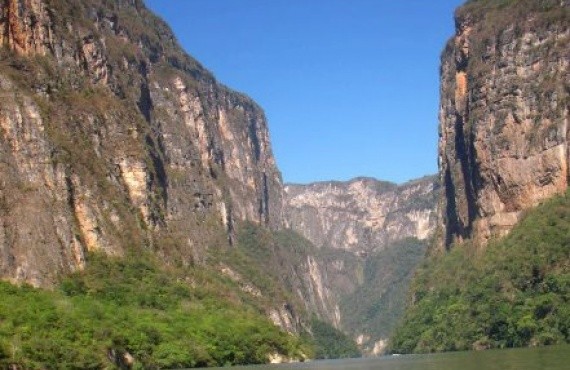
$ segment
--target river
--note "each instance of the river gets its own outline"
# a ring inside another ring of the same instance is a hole
[[[306,363],[275,365],[267,365],[236,367],[235,370],[317,370],[447,370],[570,370],[570,345],[533,348],[515,349],[444,353],[440,354],[389,356],[375,358],[317,361]]]

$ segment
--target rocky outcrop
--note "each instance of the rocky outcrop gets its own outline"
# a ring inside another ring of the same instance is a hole
[[[522,212],[551,196],[566,191],[569,179],[569,139],[568,114],[570,85],[568,76],[570,25],[569,2],[556,0],[541,2],[523,0],[500,5],[482,1],[471,1],[456,12],[456,35],[448,43],[442,55],[439,155],[440,176],[443,187],[440,221],[440,226],[443,231],[439,245],[442,249],[457,241],[472,238],[480,245],[486,243],[491,237],[506,234],[520,218]]]
[[[286,225],[304,236],[318,247],[341,249],[364,255],[375,250],[379,250],[396,241],[412,237],[423,241],[432,235],[436,224],[436,199],[438,186],[434,177],[426,177],[399,186],[395,184],[376,180],[371,178],[359,178],[346,182],[323,182],[306,185],[285,185],[285,215]]]
[[[94,0],[1,0],[0,5],[0,200],[0,273],[2,277],[39,286],[49,286],[59,275],[83,267],[86,252],[97,250],[119,255],[135,248],[154,250],[165,259],[188,263],[206,258],[203,249],[232,243],[239,221],[248,221],[275,229],[281,227],[282,183],[272,153],[266,119],[260,107],[249,98],[222,85],[196,61],[182,51],[168,27],[146,9],[141,0],[106,1]]]

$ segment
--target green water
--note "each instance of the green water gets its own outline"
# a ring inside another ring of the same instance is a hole
[[[416,355],[394,356],[369,359],[360,359],[325,361],[317,361],[309,363],[297,364],[272,365],[237,367],[234,369],[245,370],[285,370],[289,369],[300,370],[305,369],[312,370],[316,369],[323,370],[444,370],[570,370],[570,345],[545,347],[501,350],[493,350],[477,352],[460,352],[426,355]]]

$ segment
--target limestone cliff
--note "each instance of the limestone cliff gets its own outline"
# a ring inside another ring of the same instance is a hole
[[[323,182],[306,185],[285,185],[285,214],[286,224],[303,235],[318,247],[342,249],[358,254],[363,254],[384,248],[392,242],[410,237],[424,240],[432,235],[436,224],[435,206],[438,187],[434,177],[425,177],[399,186],[395,184],[376,180],[371,178],[359,178],[346,182]]]
[[[437,218],[436,206],[439,186],[436,178],[432,176],[398,185],[369,178],[359,178],[346,182],[323,182],[304,185],[286,185],[284,199],[285,224],[308,239],[317,247],[305,260],[298,263],[301,280],[307,288],[298,290],[309,311],[316,312],[323,318],[353,336],[365,353],[377,355],[383,351],[388,335],[403,312],[407,287],[416,266],[424,255],[425,247],[435,230]]]
[[[440,175],[443,188],[440,223],[443,234],[439,244],[441,248],[470,237],[484,245],[490,237],[507,233],[519,219],[523,211],[558,193],[564,192],[569,182],[569,140],[568,113],[570,82],[568,78],[570,25],[569,2],[557,0],[540,1],[526,0],[499,2],[479,0],[470,1],[456,12],[456,35],[448,43],[442,55],[439,155]]]
[[[209,246],[232,243],[238,221],[249,221],[273,228],[281,227],[282,184],[272,153],[265,114],[252,100],[219,84],[209,72],[181,50],[168,26],[148,11],[141,0],[0,0],[0,202],[0,276],[45,287],[61,274],[83,267],[86,251],[98,250],[121,256],[129,248],[151,249],[167,259],[190,263],[204,258],[203,250]]]

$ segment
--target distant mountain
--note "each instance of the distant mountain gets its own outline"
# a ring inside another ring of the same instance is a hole
[[[358,178],[345,182],[334,181],[300,185],[289,184],[285,186],[285,201],[284,212],[286,225],[307,238],[318,248],[314,253],[313,271],[317,272],[322,282],[323,314],[338,327],[352,335],[367,353],[380,353],[385,345],[390,332],[403,312],[408,284],[416,265],[422,260],[427,244],[434,234],[437,217],[436,208],[439,186],[435,176],[430,176],[399,185],[370,178]]]
[[[409,237],[424,241],[432,235],[436,224],[436,207],[439,186],[434,175],[400,185],[369,178],[358,178],[345,182],[335,181],[314,183],[306,185],[286,184],[285,189],[285,204],[284,211],[286,225],[302,234],[317,246],[345,250],[355,253],[367,253],[384,248],[392,242]]]

